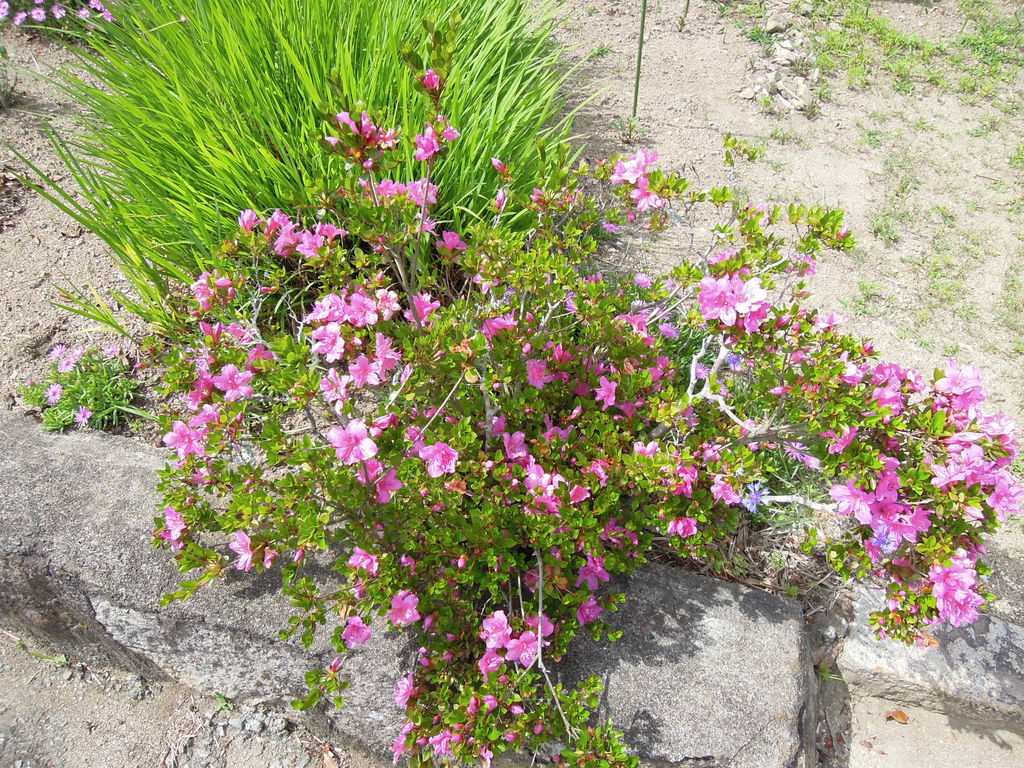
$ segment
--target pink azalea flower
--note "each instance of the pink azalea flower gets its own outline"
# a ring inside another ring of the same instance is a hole
[[[426,462],[428,475],[434,479],[444,474],[454,472],[458,462],[458,452],[446,443],[440,442],[429,446],[421,446],[418,451],[419,457]]]
[[[455,231],[443,231],[441,238],[437,243],[437,246],[446,248],[451,251],[463,251],[467,250],[468,246]]]
[[[984,603],[984,599],[975,592],[976,578],[977,574],[973,563],[963,550],[959,550],[949,566],[933,565],[928,573],[932,584],[932,590],[941,618],[958,627],[975,621],[979,615],[978,608]]]
[[[732,487],[722,475],[716,475],[714,479],[711,491],[713,497],[726,503],[732,505],[739,504],[741,497],[737,490]]]
[[[191,428],[180,420],[173,423],[172,430],[163,437],[163,444],[176,450],[179,459],[185,459],[188,455],[205,456],[205,430]]]
[[[572,504],[577,504],[591,497],[591,493],[587,488],[576,485],[571,488],[569,497]]]
[[[372,629],[366,625],[361,617],[357,616],[350,616],[342,633],[342,639],[346,642],[346,647],[350,650],[359,645],[364,645],[370,638],[372,634]]]
[[[348,386],[352,381],[352,377],[347,375],[342,377],[338,376],[337,369],[331,367],[325,377],[320,381],[319,388],[325,399],[328,403],[343,402],[348,399]]]
[[[438,88],[440,84],[440,77],[432,69],[427,69],[422,77],[421,81],[425,88],[429,90],[434,90]]]
[[[845,485],[837,485],[832,487],[828,494],[837,502],[837,513],[844,515],[852,514],[861,524],[870,524],[872,517],[872,510],[871,506],[875,501],[874,494],[863,491],[852,480],[848,480]]]
[[[451,745],[454,735],[449,729],[445,729],[427,740],[429,744],[433,747],[435,757],[453,756]]]
[[[223,366],[219,375],[212,377],[212,382],[216,387],[224,392],[224,400],[231,402],[254,395],[254,389],[249,383],[255,375],[249,371],[240,371],[233,363]]]
[[[638,182],[636,188],[630,192],[630,197],[637,202],[637,211],[643,212],[652,209],[659,209],[664,207],[665,201],[661,198],[649,188],[649,181],[646,177],[642,177]]]
[[[544,386],[554,380],[556,377],[547,371],[547,360],[537,360],[531,359],[526,362],[527,376],[528,383],[532,386],[543,391]]]
[[[525,631],[520,637],[509,640],[507,645],[506,660],[512,661],[516,662],[525,667],[532,665],[538,648],[538,640],[536,634],[532,631]]]
[[[406,186],[406,193],[409,198],[416,206],[421,207],[425,205],[434,205],[437,201],[437,186],[429,182],[426,178],[412,182]]]
[[[483,675],[486,678],[490,672],[495,671],[503,665],[505,660],[494,648],[487,648],[485,654],[478,660],[477,665]]]
[[[263,220],[256,212],[250,209],[246,209],[239,214],[237,222],[241,228],[248,232],[252,232]]]
[[[175,542],[180,541],[187,527],[180,512],[174,506],[166,506],[164,509],[164,526],[168,534],[170,541]]]
[[[595,621],[604,609],[597,603],[591,594],[577,609],[577,619],[580,625],[582,626]]]
[[[366,424],[363,420],[351,420],[346,427],[334,426],[328,432],[328,440],[335,449],[336,455],[339,461],[346,465],[351,465],[370,458],[376,455],[378,449],[374,441],[369,436]]]
[[[488,340],[492,341],[499,331],[516,328],[516,322],[511,312],[493,318],[489,318],[483,321],[481,331]]]
[[[506,205],[508,196],[506,189],[503,187],[498,190],[495,200],[495,207],[499,212],[503,211]]]
[[[482,621],[482,629],[479,636],[484,640],[487,648],[504,648],[508,643],[511,637],[512,631],[504,611],[496,611]]]
[[[388,613],[388,617],[395,626],[400,627],[405,627],[420,619],[420,615],[417,609],[419,598],[409,590],[401,590],[392,597],[391,604],[391,609]]]
[[[236,570],[249,571],[253,568],[253,561],[254,551],[251,546],[251,541],[247,534],[240,530],[235,532],[235,541],[229,544],[229,549],[238,554],[239,558],[236,564]]]
[[[596,401],[603,403],[602,410],[606,410],[610,406],[615,405],[616,391],[618,384],[609,380],[605,376],[601,376],[598,387],[594,389]]]
[[[658,158],[658,153],[654,151],[639,150],[633,157],[617,162],[609,181],[614,185],[624,183],[635,184],[646,175]]]
[[[405,318],[410,322],[417,322],[421,324],[425,324],[430,315],[440,307],[440,302],[432,299],[429,293],[425,292],[412,297],[412,301],[415,308],[415,314],[410,310],[406,310],[404,314]]]
[[[684,538],[697,534],[697,520],[693,518],[684,517],[676,519],[670,521],[666,532],[670,535],[677,535]]]
[[[397,707],[404,709],[407,705],[408,701],[413,695],[414,689],[413,673],[410,673],[399,679],[394,690],[394,700]]]
[[[264,555],[263,564],[264,568],[270,568],[272,565],[281,554],[268,546],[264,550]]]
[[[355,361],[349,364],[348,371],[352,381],[357,387],[368,386],[375,386],[381,384],[380,369],[380,365],[376,362],[372,362],[364,355],[359,355]]]
[[[724,277],[716,278],[708,276],[702,279],[698,300],[702,317],[708,322],[716,320],[728,326],[738,325],[749,332],[757,331],[761,321],[767,317],[768,304],[766,291],[762,288],[760,278],[753,278],[745,282],[738,273]]]
[[[598,586],[600,582],[605,582],[609,581],[610,575],[603,566],[604,560],[602,557],[587,554],[587,565],[581,566],[576,585],[578,587],[585,582],[588,589],[595,590]]]
[[[635,442],[633,447],[636,454],[651,457],[655,456],[655,455],[659,449],[659,445],[657,441],[652,441],[645,445],[642,441]]]
[[[383,504],[390,503],[393,493],[403,487],[403,483],[397,476],[396,470],[392,468],[387,471],[376,483],[376,501]]]
[[[437,140],[437,136],[432,126],[427,124],[424,134],[415,136],[415,141],[417,148],[414,154],[414,159],[418,161],[424,161],[428,160],[440,151],[440,145]]]
[[[513,461],[517,459],[526,458],[529,454],[526,444],[524,432],[518,431],[509,435],[507,432],[502,435],[503,444],[506,457],[509,461]]]
[[[352,554],[347,562],[348,566],[364,570],[372,576],[377,576],[379,565],[378,557],[367,552],[359,547],[355,547]]]

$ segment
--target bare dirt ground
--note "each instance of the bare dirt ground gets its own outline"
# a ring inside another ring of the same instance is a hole
[[[1024,219],[1020,208],[1024,175],[1008,161],[1024,133],[1024,116],[999,112],[985,97],[970,103],[945,89],[923,88],[901,94],[881,75],[866,90],[849,89],[841,75],[830,84],[831,100],[820,102],[813,118],[799,111],[777,117],[741,94],[769,69],[772,56],[741,27],[756,28],[784,4],[770,5],[751,18],[738,12],[745,4],[692,1],[685,27],[679,26],[684,0],[653,0],[649,5],[636,137],[627,145],[619,125],[630,113],[639,24],[638,2],[566,0],[563,35],[578,59],[589,58],[582,70],[603,92],[581,108],[576,126],[591,159],[642,147],[659,151],[661,168],[680,171],[702,188],[728,183],[752,200],[784,205],[794,201],[842,208],[860,246],[852,253],[825,258],[810,286],[820,307],[846,315],[848,332],[875,339],[884,357],[929,373],[951,356],[981,368],[993,408],[1018,419],[1024,411],[1024,319],[1014,304],[1024,263]],[[894,2],[872,3],[872,8],[908,28],[942,40],[965,23],[953,0],[940,0],[930,5]],[[654,270],[667,270],[687,256],[682,242],[668,236],[632,257]],[[721,160],[725,132],[766,144],[763,159],[729,168]],[[1009,91],[1024,92],[1024,79],[1019,72]],[[809,21],[796,15],[790,30],[810,27]],[[1008,15],[1017,4],[1003,1]],[[785,33],[762,38],[784,40]]]
[[[239,708],[173,683],[153,683],[125,673],[92,668],[69,661],[51,651],[26,647],[5,633],[0,633],[0,765],[4,768],[369,768],[378,764],[361,755],[321,741],[283,714],[255,708]]]
[[[578,112],[577,129],[591,159],[641,147],[658,149],[664,169],[682,171],[698,186],[729,184],[753,201],[819,204],[843,208],[860,246],[852,253],[824,260],[812,284],[819,306],[847,315],[849,332],[874,338],[886,358],[929,371],[951,356],[982,369],[994,406],[1019,419],[1024,412],[1024,318],[1015,309],[1024,298],[1024,173],[1009,162],[1024,134],[1024,112],[998,110],[988,97],[967,100],[945,88],[921,88],[901,93],[885,75],[858,89],[847,88],[845,76],[821,77],[832,96],[806,112],[779,110],[749,96],[779,54],[767,32],[752,34],[785,5],[760,5],[743,15],[741,2],[692,0],[684,27],[679,24],[686,0],[650,0],[637,130],[627,143],[619,122],[629,116],[639,19],[639,0],[564,0],[561,39],[573,46],[581,87],[603,89]],[[357,766],[358,759],[330,752],[272,714],[216,711],[220,703],[175,685],[153,686],[112,673],[44,661],[0,635],[0,767],[26,768],[49,766]],[[0,113],[0,407],[11,406],[17,384],[46,370],[45,352],[55,343],[83,343],[90,323],[53,307],[59,285],[93,286],[102,294],[126,286],[100,241],[9,175],[24,169],[7,144],[59,180],[65,174],[51,147],[46,127],[66,131],[73,106],[41,76],[71,59],[60,45],[4,30],[0,36],[20,74],[18,104]],[[884,719],[892,703],[867,700],[853,702],[849,766],[926,766],[960,753],[964,765],[1009,765],[1024,746],[1015,733],[983,734],[934,713],[912,711],[908,726]],[[917,3],[886,1],[871,4],[900,30],[939,42],[950,39],[965,23],[954,0]],[[624,255],[651,271],[667,270],[687,256],[683,241],[670,235]],[[765,144],[764,158],[728,168],[721,160],[725,132]],[[1024,530],[1018,527],[1000,545],[1020,561]],[[797,14],[776,41],[808,26]],[[1024,92],[1020,73],[1007,90]],[[1009,14],[1014,0],[996,0]],[[1016,586],[996,585],[1002,594]]]
[[[63,136],[69,127],[68,116],[75,108],[54,85],[45,79],[51,67],[65,66],[73,59],[66,49],[51,41],[16,33],[9,29],[0,30],[0,44],[9,50],[11,67],[17,74],[17,100],[11,108],[0,112],[0,406],[11,407],[16,389],[25,379],[48,371],[46,354],[54,344],[111,343],[115,337],[101,332],[88,332],[93,323],[53,306],[60,298],[58,286],[94,287],[102,296],[128,285],[114,265],[103,243],[64,213],[12,178],[28,170],[14,150],[51,177],[66,183],[67,175],[51,144],[50,129]]]

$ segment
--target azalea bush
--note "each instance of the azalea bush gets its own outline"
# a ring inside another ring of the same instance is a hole
[[[816,544],[843,574],[878,577],[886,584],[887,606],[871,618],[880,633],[905,641],[921,640],[935,622],[969,623],[991,597],[985,586],[984,536],[1020,507],[1024,491],[1008,472],[1017,446],[1009,421],[981,410],[985,394],[974,369],[951,363],[930,377],[877,359],[871,345],[840,333],[837,318],[806,308],[803,282],[822,250],[850,247],[840,212],[794,205],[786,209],[741,204],[728,189],[692,191],[686,180],[654,170],[655,153],[554,171],[525,184],[501,158],[489,163],[491,200],[487,213],[458,230],[433,215],[443,194],[430,175],[440,158],[459,151],[459,126],[442,116],[445,81],[428,69],[416,79],[431,111],[412,141],[349,109],[338,113],[325,143],[346,171],[314,225],[279,211],[242,211],[236,231],[181,300],[192,330],[166,349],[169,391],[180,396],[163,441],[176,453],[160,481],[164,502],[154,533],[189,577],[167,600],[182,599],[231,571],[277,571],[297,613],[281,636],[309,643],[324,630],[339,654],[327,668],[310,672],[302,709],[329,697],[342,704],[347,654],[389,628],[414,632],[419,648],[415,665],[395,684],[394,701],[407,715],[393,751],[418,763],[434,757],[489,763],[495,753],[561,741],[568,745],[557,760],[585,766],[634,763],[616,731],[587,724],[600,687],[595,677],[566,688],[550,672],[578,633],[617,637],[601,619],[624,599],[605,585],[661,552],[720,562],[720,543],[744,527],[793,505],[816,511],[824,529],[844,532]],[[718,220],[711,246],[663,277],[603,274],[592,265],[602,241],[624,228],[665,227],[669,206],[684,222],[708,215]],[[403,140],[419,155],[425,175],[409,182],[388,175]],[[800,495],[787,479],[798,466],[817,493]],[[314,579],[309,562],[332,565],[338,582]]]
[[[49,430],[62,430],[72,426],[106,430],[117,426],[132,415],[146,415],[132,404],[138,389],[138,383],[120,348],[115,345],[106,346],[103,350],[89,349],[82,345],[71,347],[56,345],[49,352],[51,367],[49,375],[39,381],[29,380],[20,388],[19,393],[25,405],[40,410],[43,427]]]
[[[449,51],[444,79],[451,85],[444,112],[462,132],[461,151],[439,162],[433,174],[441,195],[434,213],[458,220],[487,209],[488,158],[497,155],[523,171],[522,184],[555,164],[554,153],[545,154],[536,141],[543,137],[555,146],[570,134],[570,122],[561,106],[567,69],[551,36],[554,23],[551,7],[522,0],[300,0],[133,0],[114,9],[117,20],[84,37],[75,66],[54,74],[59,87],[80,107],[75,137],[57,146],[74,184],[59,182],[24,158],[43,181],[43,193],[106,242],[132,286],[117,301],[165,332],[173,331],[178,320],[168,314],[166,297],[179,284],[210,268],[209,255],[233,229],[233,218],[239,209],[284,206],[306,225],[314,221],[321,196],[342,173],[339,157],[309,151],[310,143],[324,136],[323,113],[347,105],[357,117],[362,108],[386,116],[389,126],[417,132],[422,112],[421,96],[406,72],[406,61],[436,50],[433,69],[440,73],[439,57]],[[116,316],[87,290],[69,286],[66,306],[119,331]],[[395,181],[408,183],[423,174],[413,148],[403,145],[396,153]],[[459,46],[452,42],[457,21]]]

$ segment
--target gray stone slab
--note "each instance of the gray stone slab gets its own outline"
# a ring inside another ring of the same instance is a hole
[[[742,768],[803,768],[815,765],[815,682],[801,608],[797,602],[657,564],[643,567],[626,586],[627,603],[607,621],[626,633],[620,642],[595,644],[589,637],[576,639],[560,672],[568,682],[597,673],[606,684],[598,714],[622,730],[640,757],[647,762]]]
[[[877,639],[868,625],[868,615],[882,604],[881,592],[861,585],[854,592],[855,619],[837,662],[854,695],[868,695],[908,702],[940,712],[950,712],[987,719],[995,718],[1015,723],[1024,723],[1024,628],[995,617],[983,616],[972,625],[958,628],[943,624],[935,626],[931,634],[940,642],[937,647],[921,647]]]
[[[48,434],[27,417],[0,412],[0,626],[45,643],[81,660],[112,664],[153,677],[168,677],[239,700],[284,702],[305,692],[303,673],[334,656],[322,645],[309,650],[277,638],[291,611],[274,575],[233,573],[186,602],[159,609],[159,598],[179,583],[168,553],[151,548],[149,534],[157,498],[153,487],[165,452],[128,440],[88,433]],[[622,643],[601,648],[581,637],[560,675],[600,674],[607,684],[601,706],[648,761],[735,768],[800,768],[813,765],[814,684],[797,603],[663,566],[647,566],[627,586],[630,602],[610,619],[628,630]],[[409,636],[383,632],[345,661],[351,683],[343,710],[323,709],[311,715],[325,733],[345,735],[377,757],[383,756],[400,728],[402,714],[393,704],[393,685],[414,660]]]
[[[998,531],[987,539],[986,544],[989,554],[983,559],[995,569],[990,577],[989,586],[997,596],[997,600],[991,605],[990,616],[1024,627],[1024,519],[1015,517],[1010,519]]]
[[[176,587],[179,577],[167,552],[153,549],[149,541],[157,502],[156,473],[167,453],[130,440],[92,433],[50,434],[24,416],[0,412],[0,626],[86,662],[111,665],[143,674],[152,679],[173,678],[202,691],[246,702],[286,703],[305,692],[304,672],[334,657],[323,644],[308,650],[295,643],[282,643],[277,636],[291,612],[274,574],[235,574],[203,590],[189,601],[159,609],[160,596]],[[400,712],[394,707],[391,692],[411,654],[406,637],[394,633],[380,633],[368,645],[345,660],[353,680],[344,714],[323,710],[314,717],[380,754],[391,744],[401,725]]]

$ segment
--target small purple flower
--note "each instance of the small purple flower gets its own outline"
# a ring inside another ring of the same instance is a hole
[[[64,357],[67,351],[67,347],[62,344],[57,344],[48,352],[48,358],[52,361],[57,361]]]
[[[63,388],[60,384],[54,383],[47,388],[45,395],[47,402],[51,405],[55,405],[60,399],[63,392]]]
[[[665,322],[659,325],[658,330],[665,338],[674,339],[678,338],[679,336],[678,330],[674,324]]]
[[[758,510],[759,505],[768,494],[768,490],[764,488],[762,483],[757,482],[747,484],[747,495],[742,499],[741,504],[752,514],[756,514]]]
[[[743,359],[738,355],[734,353],[728,353],[725,358],[725,361],[731,370],[738,371],[742,369],[743,363]]]
[[[33,20],[37,22],[45,21],[46,17],[46,12],[45,8],[37,7],[32,10],[30,14]]]
[[[104,348],[103,348],[102,352],[106,357],[111,358],[115,358],[119,356],[121,351],[117,345],[110,345]]]
[[[88,425],[89,420],[92,414],[91,410],[84,406],[80,406],[77,410],[74,417],[76,425],[80,427],[84,427]]]
[[[882,555],[891,555],[898,549],[900,542],[900,537],[897,532],[881,521],[877,521],[875,528],[875,536],[870,539],[868,543],[878,548]]]

